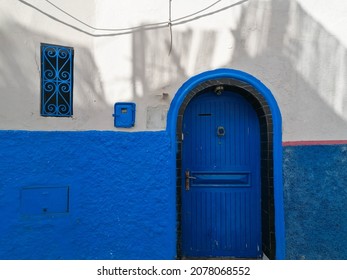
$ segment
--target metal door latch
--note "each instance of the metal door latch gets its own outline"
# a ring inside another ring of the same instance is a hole
[[[190,171],[188,170],[186,171],[185,172],[185,190],[188,191],[190,190],[190,179],[196,179],[196,177],[190,176]]]

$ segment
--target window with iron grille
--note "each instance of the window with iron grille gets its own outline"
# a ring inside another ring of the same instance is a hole
[[[73,61],[74,53],[73,48],[47,44],[41,44],[41,116],[64,117],[69,117],[73,115]]]

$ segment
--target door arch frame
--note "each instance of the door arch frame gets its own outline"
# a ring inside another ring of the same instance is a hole
[[[269,89],[261,82],[253,76],[247,73],[238,70],[230,69],[217,69],[199,74],[188,79],[178,90],[171,103],[168,113],[166,130],[170,138],[171,146],[171,155],[170,164],[171,170],[170,181],[172,193],[172,197],[177,197],[176,205],[172,205],[171,213],[176,213],[176,218],[178,226],[176,230],[177,254],[180,255],[180,194],[180,176],[181,172],[180,167],[180,143],[181,127],[184,111],[189,102],[196,94],[209,87],[224,85],[232,87],[241,91],[253,106],[257,112],[260,122],[262,138],[262,144],[261,148],[262,158],[266,157],[261,163],[262,191],[260,191],[268,197],[267,206],[269,211],[270,222],[263,220],[262,224],[269,223],[266,234],[269,239],[269,257],[272,259],[285,259],[285,235],[284,216],[283,193],[282,162],[282,120],[280,111],[277,102]]]

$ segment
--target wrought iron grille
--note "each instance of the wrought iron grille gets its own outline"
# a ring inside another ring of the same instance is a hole
[[[73,112],[73,57],[74,53],[73,48],[46,44],[41,44],[41,116],[67,117],[72,116]]]

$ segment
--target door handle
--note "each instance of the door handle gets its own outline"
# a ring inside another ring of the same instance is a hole
[[[188,191],[190,190],[190,179],[196,179],[196,177],[190,176],[190,171],[188,170],[186,171],[185,172],[185,190]]]

